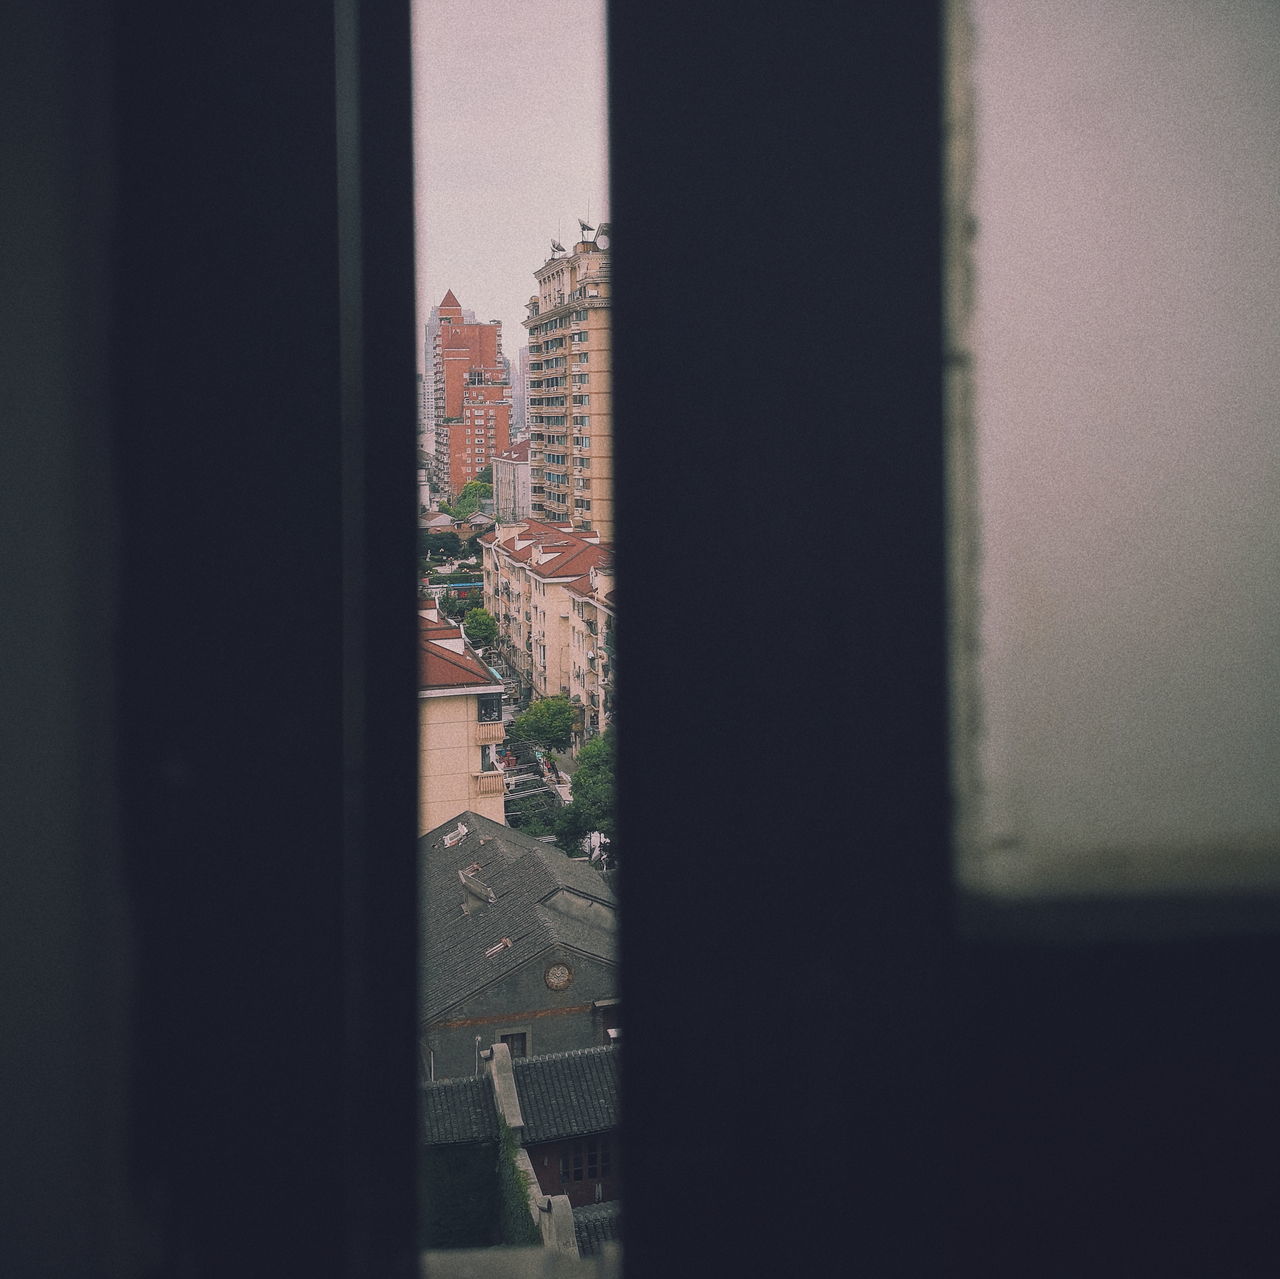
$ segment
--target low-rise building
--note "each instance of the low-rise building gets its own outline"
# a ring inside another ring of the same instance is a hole
[[[419,831],[427,831],[466,808],[497,822],[504,822],[504,781],[493,752],[503,738],[501,678],[470,649],[460,628],[442,617],[433,599],[419,600],[420,622],[419,727]]]
[[[484,562],[485,606],[494,616],[500,628],[500,653],[534,698],[571,694],[571,631],[572,603],[568,585],[590,574],[591,568],[610,569],[613,558],[611,548],[600,544],[593,532],[576,532],[568,527],[527,520],[497,527],[479,539]]]
[[[568,584],[566,588],[570,601],[570,698],[582,708],[580,729],[575,729],[573,751],[604,731],[614,720],[614,626],[615,622],[614,579],[611,562],[591,566],[587,575]]]
[[[510,523],[529,518],[531,514],[530,445],[527,440],[521,440],[507,449],[496,454],[493,459],[493,510],[498,523]]]
[[[461,811],[419,839],[421,926],[421,1045],[424,1076],[430,1080],[474,1075],[481,1067],[480,1049],[501,1042],[518,1058],[609,1044],[618,1030],[619,1008],[616,975],[616,897],[598,870],[588,861],[572,859],[548,844],[473,811]]]
[[[581,1257],[607,1255],[621,1240],[620,1060],[620,1047],[599,1047],[530,1058],[512,1057],[505,1044],[496,1043],[480,1051],[479,1072],[471,1077],[424,1083],[421,1111],[424,1163],[432,1178],[436,1207],[473,1221],[470,1228],[479,1235],[486,1216],[498,1216],[493,1172],[501,1163],[504,1128],[521,1148],[515,1163],[525,1174],[530,1219],[538,1223],[545,1245]],[[435,1227],[444,1236],[450,1224],[447,1217]]]

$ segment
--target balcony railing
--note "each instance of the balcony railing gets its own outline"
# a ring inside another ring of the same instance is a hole
[[[485,771],[471,773],[475,784],[476,795],[483,797],[499,796],[504,794],[504,779],[502,771]]]
[[[505,732],[505,725],[499,721],[492,723],[477,723],[475,743],[481,745],[500,743],[504,740]]]

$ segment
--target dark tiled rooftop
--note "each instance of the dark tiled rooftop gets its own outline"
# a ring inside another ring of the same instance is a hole
[[[612,1047],[600,1047],[519,1059],[512,1062],[525,1128],[525,1143],[534,1143],[588,1135],[617,1128],[619,1112],[619,1050]]]
[[[580,1254],[584,1257],[596,1255],[604,1242],[621,1239],[621,1202],[616,1200],[604,1203],[589,1205],[573,1209],[574,1231]]]
[[[474,1077],[427,1083],[423,1087],[422,1117],[424,1138],[427,1144],[438,1145],[497,1141],[500,1133],[491,1080],[485,1075]]]
[[[420,837],[419,856],[423,944],[420,958],[424,1021],[434,1020],[464,999],[557,945],[615,962],[615,896],[599,872],[587,862],[571,860],[560,851],[510,827],[467,811]],[[463,889],[457,873],[473,864],[480,866],[475,877],[494,891],[495,902],[469,915],[462,912]],[[466,837],[448,849],[442,839],[461,822],[468,829]],[[511,944],[488,958],[484,952],[509,937]]]

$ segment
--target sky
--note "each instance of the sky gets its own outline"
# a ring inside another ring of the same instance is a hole
[[[1268,0],[1075,0],[1068,6],[973,0],[977,102],[975,384],[983,557],[981,580],[986,782],[991,831],[1037,848],[1093,849],[1144,844],[1198,846],[1280,838],[1280,211],[1280,7]]]
[[[413,0],[415,203],[417,242],[418,365],[421,369],[425,322],[448,288],[480,321],[503,321],[503,350],[513,360],[527,339],[522,324],[528,299],[537,291],[533,273],[550,256],[553,237],[570,249],[579,236],[579,217],[596,227],[609,218],[604,0]]]

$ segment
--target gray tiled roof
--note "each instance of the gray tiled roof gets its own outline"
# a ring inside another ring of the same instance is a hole
[[[557,945],[615,963],[615,895],[592,864],[569,859],[558,850],[512,828],[466,810],[420,838],[418,845],[422,931],[420,967],[423,1021],[436,1020],[454,1005]],[[478,863],[478,879],[493,891],[496,901],[467,916],[461,908],[464,892],[457,872]],[[462,822],[469,834],[453,847],[445,848],[442,837]],[[487,958],[484,951],[509,937],[512,945]]]
[[[585,1257],[597,1254],[604,1242],[621,1239],[621,1201],[616,1200],[608,1202],[579,1207],[572,1210],[575,1235],[580,1255]]]
[[[619,1102],[619,1048],[601,1047],[516,1059],[512,1063],[522,1114],[525,1121],[524,1139],[527,1144],[587,1135],[611,1130],[618,1126]]]
[[[427,1144],[436,1145],[498,1141],[499,1127],[491,1081],[486,1075],[423,1084],[422,1117],[424,1139]]]

